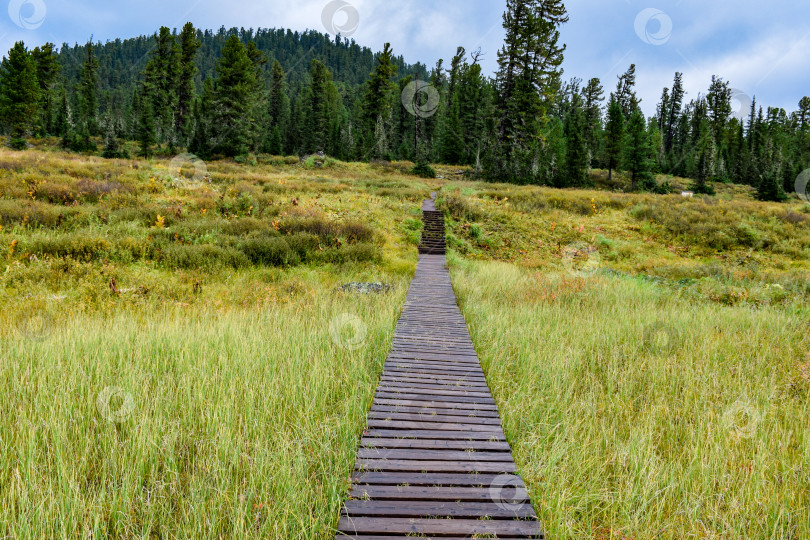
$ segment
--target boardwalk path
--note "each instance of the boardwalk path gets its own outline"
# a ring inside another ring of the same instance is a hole
[[[410,535],[447,540],[482,536],[488,538],[542,538],[540,528],[502,430],[498,411],[488,387],[453,290],[444,255],[422,254],[420,258],[373,403],[357,460],[350,499],[343,508],[336,537],[369,540],[392,540]],[[436,251],[438,246],[432,243],[429,250]],[[425,215],[432,210],[426,204]]]

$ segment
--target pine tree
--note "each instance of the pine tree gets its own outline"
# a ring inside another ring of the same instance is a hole
[[[92,150],[96,146],[90,142],[90,137],[98,135],[98,100],[97,96],[99,63],[95,56],[93,42],[88,42],[86,46],[86,57],[82,68],[80,81],[77,90],[79,98],[79,110],[78,129],[79,135],[84,141],[85,150]]]
[[[215,142],[214,139],[212,123],[213,116],[214,86],[211,78],[207,78],[203,84],[203,89],[201,95],[195,100],[193,112],[194,120],[194,129],[192,138],[189,147],[190,152],[195,154],[202,159],[206,159],[211,156]]]
[[[691,189],[696,193],[714,195],[714,190],[708,181],[712,175],[714,159],[714,142],[712,136],[711,122],[708,116],[708,105],[705,99],[701,98],[694,105],[692,135],[695,149],[695,182]]]
[[[181,70],[180,58],[181,52],[175,37],[167,27],[161,27],[155,39],[156,46],[145,69],[144,77],[145,99],[150,100],[157,132],[158,143],[169,143],[170,149],[174,148],[177,137],[175,130],[177,124],[178,94]]]
[[[121,142],[119,138],[120,129],[118,123],[119,116],[112,106],[108,110],[105,116],[104,141],[104,146],[102,154],[103,158],[118,158],[127,157],[121,146]]]
[[[441,131],[439,156],[444,163],[459,164],[463,162],[465,153],[464,138],[461,116],[460,89],[460,83],[463,68],[465,65],[464,58],[466,54],[464,47],[458,47],[457,52],[451,62],[451,68],[449,72],[449,83],[445,97],[446,109],[443,119]]]
[[[763,174],[757,187],[757,198],[762,201],[782,202],[788,199],[784,189],[781,184],[781,180],[777,175],[771,174]]]
[[[233,157],[249,153],[257,145],[255,127],[250,124],[256,113],[260,98],[257,76],[258,69],[248,52],[237,36],[233,35],[227,40],[217,63],[217,77],[213,84],[213,97],[211,105],[212,116],[210,125],[214,139],[213,152]]]
[[[585,113],[583,109],[583,103],[579,92],[573,94],[571,108],[566,118],[564,132],[566,144],[566,157],[563,176],[555,183],[557,187],[582,186],[587,183],[588,153],[585,133],[586,129]]]
[[[139,146],[139,155],[147,158],[153,156],[153,146],[158,143],[155,117],[153,107],[153,101],[145,90],[140,99],[140,111],[137,131]]]
[[[631,176],[631,189],[635,191],[639,189],[651,189],[655,187],[654,180],[651,170],[651,150],[644,116],[639,108],[630,117],[627,126],[627,143],[625,161],[625,167]]]
[[[375,140],[374,149],[381,148],[381,141],[377,140],[379,135],[387,138],[387,125],[391,120],[392,103],[391,94],[394,86],[391,80],[396,74],[397,70],[391,59],[393,55],[390,43],[386,43],[382,51],[377,58],[377,65],[367,81],[364,98],[364,113],[367,133],[375,134],[367,140]],[[380,154],[375,150],[376,157],[381,158]]]
[[[197,53],[202,44],[192,23],[188,22],[184,26],[180,35],[180,53],[177,88],[177,104],[175,118],[175,129],[179,138],[184,144],[188,144],[193,122],[193,112],[195,96],[195,85],[194,80],[198,70],[196,62]]]
[[[30,134],[35,125],[40,106],[39,98],[40,88],[37,78],[36,63],[21,40],[14,45],[0,65],[0,119],[11,137],[10,145],[18,149],[24,149],[26,144],[24,138]]]
[[[304,148],[305,153],[320,152],[328,152],[330,135],[337,103],[337,91],[332,80],[332,74],[323,63],[317,60],[312,61],[310,73],[311,83],[307,90],[305,97],[306,125],[305,123]],[[378,117],[381,122],[383,117]]]
[[[40,117],[37,131],[39,135],[54,134],[55,112],[56,101],[55,86],[61,68],[58,57],[54,50],[54,45],[46,42],[43,46],[34,48],[31,55],[36,65],[40,100]]]
[[[676,71],[672,89],[670,94],[668,115],[664,131],[664,144],[665,152],[669,153],[673,151],[674,146],[677,122],[681,114],[681,110],[683,105],[684,92],[682,78],[682,73]]]
[[[270,87],[268,97],[268,134],[262,149],[268,153],[275,155],[283,154],[282,133],[286,133],[290,117],[290,104],[285,73],[280,63],[276,61],[272,64]]]
[[[559,27],[568,21],[568,15],[562,0],[507,0],[503,23],[506,34],[505,44],[498,54],[499,70],[496,77],[499,96],[497,108],[499,116],[497,144],[488,160],[488,176],[499,179],[520,182],[537,182],[537,165],[539,158],[539,136],[546,121],[549,98],[559,86],[565,45],[559,45]]]
[[[621,162],[624,145],[625,127],[624,115],[620,104],[615,98],[615,96],[611,96],[608,108],[608,112],[606,130],[606,143],[605,147],[608,172],[608,179],[612,181],[612,172],[618,168]]]
[[[585,137],[587,150],[589,155],[589,166],[591,159],[598,154],[599,148],[599,137],[602,120],[601,105],[604,100],[604,90],[599,78],[592,78],[582,92],[584,100],[585,128],[586,133]]]
[[[617,89],[615,93],[615,98],[618,102],[626,119],[629,119],[639,107],[641,100],[639,100],[634,90],[636,82],[636,64],[631,64],[630,68],[622,75],[618,77]]]

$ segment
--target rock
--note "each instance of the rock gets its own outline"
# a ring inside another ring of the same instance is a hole
[[[375,293],[379,294],[388,292],[392,289],[391,285],[380,283],[358,283],[355,282],[351,283],[345,284],[337,289],[344,292],[351,292],[359,294],[366,294]]]

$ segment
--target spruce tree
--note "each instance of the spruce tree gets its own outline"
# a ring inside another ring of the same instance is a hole
[[[612,181],[612,172],[620,167],[624,147],[625,127],[624,115],[620,104],[613,94],[609,103],[608,110],[606,130],[605,134],[606,138],[605,150],[606,154],[606,162],[608,170],[608,179]]]
[[[40,93],[40,87],[37,78],[36,63],[21,40],[14,45],[0,65],[0,119],[11,137],[10,143],[13,148],[24,149],[26,144],[25,139],[31,132],[35,125],[40,107],[39,97]]]

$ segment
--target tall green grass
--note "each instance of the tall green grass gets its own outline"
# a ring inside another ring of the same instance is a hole
[[[216,308],[211,305],[130,307],[102,315],[45,315],[4,312],[0,320],[2,336],[0,386],[0,537],[7,538],[280,538],[331,539],[353,465],[356,448],[406,289],[399,281],[390,295],[350,296],[335,292],[327,285],[279,299],[277,303],[263,308]]]
[[[649,539],[656,538],[810,538],[810,366],[807,304],[793,303],[780,307],[726,307],[681,296],[669,289],[637,278],[600,276],[585,279],[551,273],[535,274],[506,263],[454,260],[452,278],[500,411],[518,465],[549,538]]]

